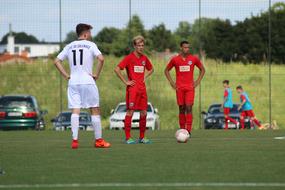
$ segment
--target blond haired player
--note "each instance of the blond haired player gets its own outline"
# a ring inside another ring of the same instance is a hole
[[[152,142],[145,137],[146,124],[147,110],[147,95],[145,81],[147,77],[151,75],[153,71],[152,65],[149,59],[143,53],[145,42],[144,38],[141,36],[136,36],[133,40],[133,45],[135,50],[124,58],[118,65],[115,69],[117,75],[126,86],[126,101],[127,111],[124,124],[125,126],[126,144],[133,144],[137,143],[131,136],[131,127],[132,117],[135,110],[140,110],[140,122],[139,120],[140,135],[138,141],[138,143],[148,144]],[[121,70],[125,70],[127,71],[128,79],[127,79],[122,75]]]

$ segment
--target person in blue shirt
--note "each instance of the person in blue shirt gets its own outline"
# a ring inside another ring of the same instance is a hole
[[[229,85],[229,80],[224,80],[223,83],[224,91],[222,107],[224,112],[225,122],[225,128],[223,129],[227,130],[228,128],[228,123],[231,122],[237,125],[237,121],[232,118],[229,116],[230,112],[230,111],[233,107],[232,95],[232,91]]]
[[[240,117],[241,129],[243,129],[245,128],[244,123],[244,119],[247,117],[249,117],[251,122],[255,123],[259,128],[259,129],[263,129],[264,128],[259,121],[255,116],[254,112],[253,111],[253,107],[247,94],[243,89],[244,88],[240,85],[236,87],[237,92],[240,96],[240,101],[241,103],[238,109],[241,113]],[[250,126],[253,127],[255,126]]]

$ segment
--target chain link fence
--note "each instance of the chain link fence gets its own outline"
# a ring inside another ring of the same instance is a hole
[[[161,129],[178,128],[178,108],[176,104],[175,92],[171,89],[164,75],[164,69],[170,57],[179,51],[179,40],[189,40],[191,44],[191,52],[200,57],[206,68],[206,74],[201,84],[196,90],[194,110],[194,128],[201,128],[203,123],[201,112],[206,111],[211,104],[222,102],[223,92],[222,81],[228,79],[233,90],[234,102],[239,103],[239,98],[235,91],[236,85],[242,85],[248,93],[253,104],[256,115],[263,123],[271,123],[275,120],[280,127],[285,126],[285,119],[283,111],[285,94],[285,88],[282,82],[285,78],[284,37],[284,1],[266,0],[135,0],[45,0],[41,1],[31,0],[22,1],[16,0],[0,0],[0,34],[2,38],[0,46],[1,53],[0,60],[0,94],[30,94],[36,96],[42,108],[47,109],[49,113],[46,117],[48,128],[53,128],[49,121],[58,113],[67,109],[66,90],[66,82],[59,74],[52,63],[59,49],[76,38],[74,31],[76,24],[81,22],[90,24],[94,27],[93,31],[94,40],[105,55],[106,61],[98,86],[100,91],[103,123],[104,127],[108,127],[108,119],[111,109],[115,108],[118,103],[125,100],[125,87],[118,80],[113,71],[124,55],[132,50],[131,41],[134,35],[142,34],[147,38],[146,54],[150,56],[154,66],[155,72],[147,82],[149,99],[158,109],[161,121]],[[14,54],[27,53],[29,62],[15,57],[9,61],[3,58],[4,54],[8,52],[8,36],[10,32],[15,38]],[[42,50],[42,54],[33,56],[34,48],[40,50],[32,44],[41,45],[50,51]]]

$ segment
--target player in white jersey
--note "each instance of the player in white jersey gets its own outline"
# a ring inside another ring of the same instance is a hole
[[[104,63],[104,58],[100,51],[95,43],[91,42],[91,32],[92,26],[87,24],[80,23],[76,27],[76,32],[78,36],[78,40],[72,42],[64,47],[57,57],[54,63],[56,67],[66,80],[68,80],[68,105],[69,109],[72,109],[71,121],[72,133],[72,148],[75,149],[79,146],[78,140],[79,120],[80,108],[90,108],[91,113],[92,117],[92,124],[94,129],[95,141],[94,146],[98,148],[107,148],[111,146],[110,143],[106,142],[102,137],[102,131],[100,114],[99,99],[99,95],[97,87],[95,81],[98,79]],[[70,71],[70,75],[66,72],[62,65],[62,63],[66,58],[69,63]],[[93,64],[96,57],[98,61],[96,70],[93,75]]]

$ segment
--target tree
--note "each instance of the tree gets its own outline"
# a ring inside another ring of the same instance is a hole
[[[67,44],[72,42],[78,39],[78,37],[76,33],[77,32],[71,31],[68,33],[67,32],[66,39],[65,37],[64,43]]]
[[[119,36],[121,32],[122,31],[113,27],[107,28],[109,27],[104,27],[93,39],[97,44],[99,48],[102,52],[104,54],[113,54],[114,52],[114,44],[118,39]]]
[[[178,27],[175,31],[174,34],[181,40],[189,40],[190,36],[192,32],[192,29],[190,23],[186,21],[181,21],[180,23],[179,21]]]
[[[213,42],[215,43],[214,50],[213,47],[208,48],[210,47],[208,46],[213,46],[213,44],[207,44],[204,49],[211,49],[212,53],[209,53],[210,57],[215,58],[219,58],[226,62],[232,61],[234,54],[234,45],[233,43],[234,39],[233,32],[233,28],[230,21],[228,20],[215,19],[213,25],[213,29],[212,27],[214,37],[215,39]]]
[[[272,61],[277,63],[281,63],[285,64],[285,58],[284,54],[285,50],[285,3],[281,2],[277,3],[272,6],[272,15],[271,19],[272,23],[272,45],[271,43],[272,51]]]
[[[215,50],[215,46],[217,46],[217,43],[215,38],[213,29],[215,21],[215,19],[207,18],[201,18],[200,20],[198,19],[195,20],[193,25],[192,26],[192,34],[190,38],[190,42],[193,50],[195,53],[201,52],[199,51],[202,50],[206,51],[206,55],[210,57],[211,57],[215,56],[212,54]]]
[[[150,45],[151,49],[152,49],[159,52],[165,51],[166,49],[175,50],[176,48],[176,46],[175,39],[170,30],[167,30],[164,24],[162,23],[158,25],[153,27],[148,33],[148,37],[150,40]]]
[[[39,41],[36,37],[32,35],[28,35],[27,33],[23,32],[18,32],[20,33],[14,32],[12,32],[12,34],[15,38],[15,43],[27,43],[25,44],[39,43]],[[4,35],[0,43],[3,44],[7,44],[7,39],[9,35],[9,33],[5,34],[7,35]]]
[[[130,40],[129,31],[127,29],[123,29],[118,36],[117,40],[114,42],[112,48],[113,48],[112,51],[113,54],[118,57],[129,54],[132,50],[132,44],[130,44],[131,38]]]
[[[135,36],[140,35],[145,36],[145,31],[144,26],[141,20],[138,15],[133,15],[131,19],[128,23],[127,28],[131,38],[133,38]]]

